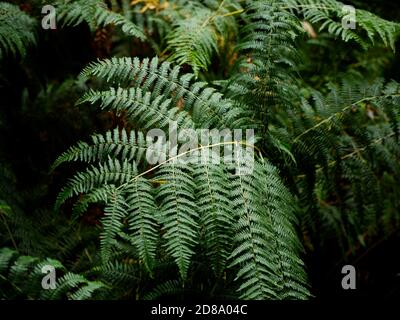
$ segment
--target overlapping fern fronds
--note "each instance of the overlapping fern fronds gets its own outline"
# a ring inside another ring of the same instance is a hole
[[[288,0],[285,3],[284,9],[289,9],[303,16],[304,19],[318,26],[320,31],[325,30],[331,34],[345,41],[353,40],[360,44],[365,49],[371,47],[377,40],[381,41],[388,47],[395,51],[395,42],[400,32],[400,24],[383,19],[365,10],[355,8],[354,17],[349,15],[350,12],[346,8],[344,3],[334,0],[325,0],[321,1],[309,0]],[[343,26],[343,19],[354,22],[355,29]]]
[[[385,200],[382,190],[388,175],[399,177],[398,163],[400,154],[398,146],[399,128],[398,106],[400,101],[399,83],[393,82],[385,83],[381,78],[371,84],[358,79],[344,82],[341,86],[330,85],[330,93],[326,96],[315,90],[311,93],[311,99],[303,99],[300,116],[288,113],[285,122],[280,122],[281,114],[274,118],[274,125],[280,126],[279,135],[283,143],[290,145],[299,165],[296,169],[287,167],[291,175],[297,176],[297,185],[304,200],[302,204],[312,216],[308,220],[310,227],[323,230],[324,239],[335,237],[340,240],[342,249],[351,247],[366,236],[364,232],[374,232],[380,228],[388,228],[391,223],[395,226],[397,218],[392,212],[384,212],[382,204]],[[317,209],[311,209],[314,196],[318,199]],[[397,207],[397,199],[385,199]],[[346,204],[342,209],[337,204]],[[375,230],[371,230],[373,225]]]
[[[169,62],[163,62],[160,66],[157,58],[147,59],[141,61],[137,58],[113,58],[93,63],[84,69],[81,74],[82,79],[93,76],[112,86],[108,91],[89,91],[78,103],[101,101],[103,107],[114,109],[120,108],[128,111],[128,114],[132,115],[131,119],[142,123],[146,122],[146,126],[165,128],[169,119],[177,121],[179,128],[221,128],[232,127],[239,128],[252,125],[248,116],[249,112],[244,110],[233,101],[222,97],[221,93],[210,87],[205,82],[193,81],[194,74],[180,74],[179,67],[172,67]],[[157,115],[149,111],[155,107],[154,111]],[[129,103],[138,100],[137,104]],[[148,106],[153,103],[153,108]],[[151,122],[148,125],[146,119]]]
[[[231,14],[235,12],[242,11],[238,1],[230,0],[222,0],[220,1],[207,1],[205,4],[199,3],[191,8],[182,7],[182,14],[185,18],[178,19],[173,24],[173,29],[167,36],[168,49],[172,53],[169,58],[171,61],[175,61],[179,64],[189,64],[197,77],[200,70],[206,71],[211,63],[211,58],[219,52],[219,47],[221,42],[226,41],[236,35],[238,28],[236,19]]]
[[[19,255],[17,251],[7,248],[0,248],[0,296],[4,299],[15,299],[19,298],[36,299],[56,299],[67,298],[73,300],[93,299],[96,292],[107,286],[99,281],[91,281],[81,274],[76,274],[66,271],[65,267],[57,260],[51,259],[41,259],[37,257]],[[46,266],[52,266],[56,271],[56,279],[55,288],[51,289],[46,289],[42,287],[42,279],[48,274],[41,269]],[[61,277],[57,278],[60,274],[65,274]]]
[[[8,55],[24,57],[27,53],[28,48],[36,44],[36,20],[24,12],[16,5],[5,2],[0,2],[0,60],[1,60]]]
[[[233,75],[227,84],[227,91],[230,96],[248,106],[252,111],[256,113],[255,118],[260,121],[261,134],[265,138],[267,134],[267,128],[269,121],[269,113],[273,112],[278,109],[288,109],[299,102],[296,76],[296,66],[299,61],[298,51],[295,45],[296,38],[303,32],[300,22],[296,15],[283,9],[284,1],[248,1],[245,8],[244,17],[248,23],[241,29],[242,34],[236,48],[239,56]]]
[[[194,164],[178,162],[183,155],[163,154],[163,150],[144,140],[142,134],[115,130],[102,136],[94,136],[92,145],[81,142],[62,155],[55,163],[55,167],[66,161],[81,161],[95,163],[92,167],[72,178],[60,194],[57,203],[58,207],[69,197],[84,194],[80,199],[83,211],[89,201],[100,201],[106,204],[101,242],[103,263],[111,263],[110,257],[117,251],[118,242],[122,239],[128,239],[138,253],[148,271],[154,271],[154,262],[161,242],[164,254],[175,262],[180,274],[180,281],[185,282],[198,246],[204,245],[211,268],[219,279],[227,269],[237,272],[237,280],[241,282],[239,290],[242,298],[308,298],[308,292],[295,225],[295,209],[290,203],[290,196],[273,167],[262,160],[234,158],[230,164],[208,162],[208,158]],[[239,123],[240,115],[246,114],[241,108],[204,83],[192,82],[193,74],[180,75],[179,68],[171,68],[169,63],[158,64],[158,60],[118,58],[92,64],[83,71],[82,76],[86,78],[95,76],[110,84],[118,85],[117,89],[91,91],[81,99],[80,103],[101,101],[101,106],[110,107],[118,112],[128,112],[132,121],[147,129],[153,127],[166,128],[169,121],[178,119],[178,128],[225,128]],[[158,159],[164,157],[161,163],[141,172],[135,168],[145,168],[143,155],[149,152]],[[242,160],[248,164],[255,160],[255,172],[235,172]],[[238,237],[234,243],[230,239],[236,233]],[[203,145],[198,148],[204,150],[208,145]],[[122,92],[130,92],[126,97]]]

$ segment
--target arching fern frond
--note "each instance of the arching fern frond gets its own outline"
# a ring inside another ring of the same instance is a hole
[[[181,75],[179,67],[171,67],[171,63],[165,62],[159,65],[158,58],[154,58],[150,60],[146,58],[141,61],[137,58],[111,58],[111,59],[100,61],[96,63],[92,63],[81,72],[81,79],[87,79],[91,77],[95,77],[119,87],[128,87],[140,89],[144,93],[151,92],[151,101],[157,99],[159,105],[171,98],[171,108],[177,108],[181,110],[192,114],[192,120],[197,128],[222,128],[231,127],[240,128],[251,121],[246,121],[249,115],[238,105],[231,100],[223,98],[221,94],[214,89],[210,87],[204,82],[193,82],[194,74],[188,74]],[[94,97],[100,94],[97,90],[96,93],[90,93],[89,95]],[[166,112],[171,110],[167,108],[163,114],[167,118]],[[122,93],[121,88],[117,90]]]
[[[104,162],[110,157],[117,157],[122,161],[134,161],[138,164],[143,161],[147,154],[151,154],[159,158],[166,158],[167,154],[157,144],[149,143],[142,132],[136,132],[133,130],[128,134],[126,130],[116,128],[112,131],[108,131],[104,134],[96,134],[91,137],[92,143],[79,142],[61,155],[54,163],[51,169],[53,171],[64,162],[79,161],[87,163],[91,163],[97,161]]]
[[[345,41],[353,40],[360,44],[365,50],[370,47],[378,40],[382,41],[385,45],[395,51],[395,42],[400,33],[400,24],[388,21],[377,16],[367,11],[360,9],[355,9],[355,16],[351,17],[348,10],[345,10],[345,4],[335,0],[325,0],[321,1],[309,0],[288,0],[285,5],[284,8],[293,10],[301,15],[310,22],[319,26],[319,31],[326,30],[331,34]],[[355,30],[344,26],[343,18],[355,23]],[[366,33],[366,37],[361,34]]]
[[[92,31],[96,31],[96,28],[111,25],[120,26],[123,32],[128,35],[136,37],[142,40],[146,38],[144,32],[132,22],[120,14],[112,11],[108,9],[106,4],[101,0],[60,0],[55,2],[55,6],[57,10],[57,18],[65,24],[63,25],[70,25],[75,26],[83,22],[87,23]]]
[[[145,161],[141,155],[146,154],[150,146],[121,132],[115,130],[103,136],[95,136],[93,145],[80,143],[61,156],[55,165],[68,161],[97,162],[99,167],[93,166],[82,173],[77,174],[60,193],[57,204],[72,196],[83,193],[82,209],[87,208],[87,201],[98,199],[106,204],[106,216],[103,221],[102,251],[104,263],[109,263],[114,250],[116,255],[122,241],[132,244],[140,262],[152,276],[155,272],[155,258],[174,260],[181,285],[186,285],[188,272],[193,266],[195,252],[201,247],[208,251],[205,258],[210,260],[210,268],[221,282],[224,272],[237,271],[237,279],[241,281],[240,293],[243,298],[306,298],[308,290],[305,284],[296,233],[293,228],[295,220],[289,217],[295,214],[290,204],[290,196],[271,167],[264,168],[263,164],[258,163],[254,172],[251,171],[255,154],[245,152],[240,143],[231,141],[212,141],[217,146],[225,144],[235,147],[235,159],[229,156],[227,162],[213,162],[213,156],[221,156],[221,150],[199,159],[199,151],[212,147],[209,141],[196,143],[195,149],[175,155],[170,154],[155,166],[145,167],[135,161]],[[223,97],[221,93],[202,82],[193,82],[193,74],[180,75],[179,67],[172,68],[169,63],[158,64],[157,58],[144,60],[125,58],[113,59],[91,64],[80,74],[84,79],[94,76],[103,80],[104,84],[118,85],[116,89],[90,91],[82,100],[92,102],[100,100],[103,106],[135,115],[128,120],[148,130],[157,125],[165,129],[169,122],[178,119],[169,117],[171,109],[177,115],[184,114],[188,121],[180,124],[179,128],[217,128],[221,140],[221,128],[237,128],[245,113],[236,103]],[[234,268],[229,269],[228,260],[231,256]],[[184,144],[183,140],[177,139],[178,146]],[[288,262],[278,264],[280,258]],[[236,233],[236,242],[231,241]],[[192,163],[192,159],[201,161]]]
[[[78,194],[87,192],[94,188],[100,187],[104,184],[122,184],[131,180],[137,173],[137,168],[135,163],[125,161],[121,163],[118,159],[110,159],[103,164],[100,162],[99,167],[93,166],[82,173],[78,173],[75,177],[71,178],[66,187],[62,190],[57,199],[56,208],[57,208],[67,199]]]
[[[139,89],[131,88],[127,89],[119,88],[116,89],[112,88],[107,91],[90,91],[78,102],[80,103],[89,102],[93,104],[99,100],[101,101],[100,108],[114,110],[119,113],[125,111],[128,117],[134,122],[145,128],[150,128],[154,127],[163,129],[168,128],[169,124],[176,122],[179,127],[189,128],[193,128],[194,126],[191,119],[185,111],[181,111],[178,107],[171,106],[171,99],[164,100],[162,96],[156,97],[153,101],[150,92],[144,93]]]

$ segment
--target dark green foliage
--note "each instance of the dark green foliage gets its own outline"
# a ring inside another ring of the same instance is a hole
[[[36,44],[36,29],[37,21],[18,8],[18,6],[4,2],[0,2],[0,61],[6,56],[9,55],[24,57],[27,53],[28,48]]]
[[[343,18],[353,22],[353,18],[349,16],[349,11],[343,9],[344,4],[335,0],[325,0],[321,1],[309,0],[290,0],[284,1],[287,8],[299,13],[308,21],[319,26],[320,31],[326,30],[331,34],[345,41],[353,40],[360,44],[365,50],[373,45],[376,40],[382,41],[384,44],[394,50],[396,38],[399,34],[400,30],[400,25],[383,19],[367,11],[358,8],[355,13],[356,30],[349,28],[343,28],[342,23]],[[361,30],[365,32],[365,36],[360,35]]]
[[[266,276],[269,272],[276,273],[278,277],[283,277],[283,272],[300,282],[298,286],[293,285],[282,297],[306,298],[307,294],[304,278],[298,276],[303,265],[275,269],[275,257],[261,251],[252,257],[241,250],[250,251],[254,249],[245,247],[251,232],[238,239],[236,245],[229,245],[228,235],[238,231],[233,222],[238,219],[253,219],[258,222],[262,220],[257,211],[247,209],[247,194],[252,195],[255,201],[261,201],[264,197],[257,188],[253,190],[253,185],[244,183],[234,177],[229,167],[204,165],[197,165],[193,168],[176,162],[172,156],[168,156],[152,180],[161,185],[153,191],[149,183],[145,188],[141,187],[141,197],[137,195],[143,175],[139,175],[128,164],[126,154],[137,155],[142,147],[147,153],[147,147],[141,137],[142,145],[138,145],[133,136],[128,140],[126,132],[107,133],[105,138],[94,137],[92,146],[81,143],[62,156],[56,163],[80,159],[86,162],[98,158],[99,167],[93,167],[71,179],[69,185],[59,194],[57,206],[73,195],[89,192],[89,197],[107,202],[103,224],[104,231],[101,242],[104,262],[108,262],[113,241],[119,232],[124,232],[123,220],[127,217],[127,212],[132,210],[133,218],[147,228],[140,233],[135,232],[128,240],[136,246],[148,269],[153,263],[156,245],[159,237],[158,226],[162,227],[166,253],[173,258],[179,269],[182,281],[185,281],[195,247],[199,242],[200,222],[205,234],[206,248],[217,276],[221,276],[221,270],[226,269],[229,255],[239,250],[244,256],[233,255],[234,262],[231,266],[239,266],[238,279],[257,279],[241,288],[243,298],[256,298],[279,297],[283,288],[277,287],[275,281],[269,280]],[[116,70],[122,65],[129,66],[131,80],[135,79],[136,88],[111,90],[107,93],[91,91],[80,102],[96,102],[95,96],[99,94],[102,105],[110,105],[120,113],[125,112],[134,123],[142,124],[144,128],[155,127],[166,128],[171,121],[177,120],[179,127],[188,128],[201,127],[209,123],[202,124],[203,118],[195,115],[204,115],[211,108],[211,103],[224,102],[214,90],[206,88],[198,83],[190,87],[188,80],[192,78],[188,75],[185,82],[178,75],[179,70],[175,68],[171,76],[174,82],[164,82],[170,70],[168,64],[156,65],[157,60],[141,63],[137,60],[116,59],[92,65],[81,74],[86,77],[91,73],[112,83],[129,84],[128,77],[123,71],[120,78]],[[288,202],[290,198],[276,176],[268,176],[262,170],[255,174],[271,184],[271,191],[276,192],[277,198],[273,197],[267,202],[257,204],[257,210],[270,210],[271,219],[282,214],[274,208],[283,207],[277,202],[281,196]],[[285,251],[286,259],[298,260],[299,248],[288,243]],[[146,94],[149,99],[159,92],[151,107],[149,103],[142,103],[142,93],[146,88],[155,90]],[[183,98],[183,109],[171,106],[169,96]],[[116,184],[117,188],[108,195],[100,189],[103,184]],[[268,234],[261,234],[251,241],[268,243]],[[100,147],[106,141],[111,142],[107,149],[108,161]],[[117,95],[120,90],[131,91],[131,98]],[[296,232],[285,235],[295,243]],[[131,150],[121,147],[115,147],[122,143],[129,144]],[[266,286],[261,292],[254,293],[258,285]],[[143,214],[138,208],[149,209],[151,214]],[[282,229],[281,220],[276,217],[276,226]],[[293,221],[287,220],[284,227],[289,228]],[[175,117],[171,119],[169,109],[174,110]],[[186,87],[175,85],[180,80]],[[149,113],[149,109],[157,110],[156,114]],[[118,160],[121,156],[125,159],[123,164]],[[264,276],[257,277],[258,272],[264,272]],[[293,213],[293,209],[289,206],[286,211]],[[237,207],[228,205],[233,200]],[[238,217],[233,217],[232,212],[238,212]],[[135,203],[124,198],[137,199]],[[181,120],[183,113],[187,121]],[[227,189],[222,189],[219,185],[225,185]],[[215,122],[219,120],[223,116],[215,118]],[[145,161],[140,156],[135,159]],[[204,208],[198,213],[198,207]],[[268,264],[273,268],[268,271]],[[104,194],[103,198],[95,196]],[[135,99],[140,99],[138,105]],[[253,179],[251,173],[248,179]],[[132,107],[134,113],[129,112]],[[140,131],[137,136],[142,137]]]
[[[229,15],[233,13],[241,10],[239,1],[233,0],[225,1],[207,1],[204,5],[200,3],[183,9],[180,14],[188,17],[185,19],[179,19],[173,25],[173,29],[167,36],[168,49],[173,53],[168,59],[175,61],[180,64],[188,64],[192,67],[196,77],[201,69],[207,70],[211,62],[212,57],[219,52],[219,47],[221,42],[229,40],[229,38],[236,35],[237,31],[237,21]]]
[[[368,3],[356,11],[356,29],[343,28],[344,4],[335,0],[251,0],[190,0],[144,1],[60,0],[49,3],[57,8],[57,30],[40,29],[42,1],[19,1],[15,4],[0,2],[0,88],[5,106],[0,113],[0,134],[6,138],[0,145],[0,299],[151,299],[200,297],[230,299],[308,299],[321,293],[320,280],[331,276],[342,264],[363,259],[375,243],[397,234],[400,226],[400,146],[400,82],[396,49],[400,25],[373,14]],[[42,267],[48,263],[58,269],[56,290],[41,289]],[[223,131],[254,129],[255,141],[222,136]],[[148,134],[162,129],[166,136],[155,143]],[[218,138],[202,137],[203,129],[218,131]],[[59,52],[61,42],[66,41],[65,48],[78,48],[83,51]],[[226,150],[235,151],[227,161],[221,161]],[[57,69],[66,61],[75,71]],[[174,125],[179,134],[173,148]]]
[[[65,268],[59,261],[52,259],[41,260],[36,257],[18,255],[17,252],[8,248],[2,248],[0,251],[0,292],[2,296],[9,299],[14,298],[26,297],[30,299],[57,299],[66,298],[74,300],[81,300],[94,298],[94,293],[106,285],[98,281],[90,281],[82,275],[66,272]],[[42,279],[47,273],[43,267],[50,265],[56,269],[56,274],[65,273],[58,281],[56,290],[43,290],[41,283]]]

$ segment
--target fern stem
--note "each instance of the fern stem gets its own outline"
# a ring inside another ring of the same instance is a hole
[[[369,147],[379,143],[388,138],[392,137],[396,135],[396,132],[393,132],[390,134],[375,140],[371,142],[371,143],[364,147],[355,149],[355,150],[350,153],[345,155],[340,158],[340,160],[344,160],[351,157],[364,151]],[[335,160],[328,163],[328,165],[329,167],[334,165],[337,161]],[[304,175],[298,175],[297,178],[302,179],[306,177],[306,175],[302,174]],[[319,166],[316,171],[317,172],[321,171],[324,168],[320,166]]]
[[[360,104],[360,103],[381,98],[385,99],[391,97],[400,97],[400,94],[393,94],[391,95],[381,96],[377,96],[367,97],[359,100],[345,107],[340,111],[333,114],[327,118],[317,123],[317,124],[303,132],[294,139],[293,143],[295,143],[303,136],[319,127],[324,124],[329,122],[335,117],[339,116],[343,113],[351,108],[352,106]]]
[[[219,16],[218,13],[221,9],[225,1],[226,0],[223,0],[220,4],[219,6],[213,15],[211,15],[205,20],[201,26],[201,30],[203,28],[211,21],[216,17]],[[199,30],[200,32],[200,29]]]
[[[288,9],[305,8],[323,9],[330,10],[336,10],[336,8],[334,7],[323,6],[319,6],[311,4],[309,5],[299,5],[283,6],[279,8],[284,10]]]
[[[219,16],[224,17],[232,16],[238,14],[239,14],[245,11],[244,9],[240,9],[235,11],[233,11]]]
[[[17,245],[10,229],[7,222],[5,217],[4,216],[2,211],[0,209],[0,215],[2,218],[4,224],[7,230],[7,232],[8,232],[12,243],[17,252],[19,251]]]
[[[134,181],[140,177],[145,175],[155,170],[165,164],[171,161],[173,161],[188,154],[192,152],[201,150],[207,148],[224,145],[242,145],[253,148],[260,152],[261,152],[255,145],[247,144],[246,142],[240,141],[231,141],[227,142],[223,142],[209,145],[205,146],[201,146],[197,148],[193,149],[190,150],[168,159],[149,169],[134,177],[125,183],[121,184],[120,186],[115,189],[118,190],[122,188],[123,188],[130,183]]]

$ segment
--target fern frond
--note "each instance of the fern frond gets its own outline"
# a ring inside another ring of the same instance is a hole
[[[26,55],[28,48],[36,44],[36,20],[25,13],[16,5],[5,2],[0,2],[0,60],[9,55],[15,56],[19,55],[23,58]]]
[[[243,160],[237,159],[231,164],[214,163],[211,158],[196,164],[184,164],[173,156],[139,174],[122,175],[124,168],[116,178],[110,164],[103,164],[105,155],[110,158],[109,163],[120,163],[118,159],[122,157],[125,162],[135,160],[137,147],[135,141],[128,148],[121,146],[121,134],[116,131],[105,137],[97,137],[94,146],[80,144],[61,156],[57,163],[82,159],[87,162],[99,162],[102,173],[95,166],[75,176],[59,195],[57,203],[61,204],[65,199],[81,192],[86,193],[87,199],[104,201],[107,207],[102,240],[103,263],[108,263],[114,249],[117,257],[119,248],[124,251],[120,239],[132,244],[141,262],[152,276],[158,243],[164,248],[167,258],[173,258],[184,286],[198,245],[204,244],[211,267],[219,279],[227,268],[227,260],[232,257],[232,266],[239,268],[237,279],[241,281],[240,291],[243,298],[275,298],[306,297],[308,290],[305,284],[303,267],[300,257],[300,248],[294,230],[294,210],[290,205],[290,196],[272,167],[265,168],[259,163],[255,172],[251,173],[251,163],[255,160],[248,155]],[[223,97],[221,93],[201,82],[193,82],[194,74],[181,75],[178,67],[172,68],[168,61],[159,65],[157,58],[149,59],[112,58],[89,65],[80,75],[84,80],[94,76],[101,79],[106,84],[116,85],[116,89],[90,91],[81,101],[96,102],[100,99],[102,106],[133,115],[134,124],[149,129],[157,125],[165,128],[172,121],[178,119],[169,116],[171,110],[180,116],[184,114],[190,124],[180,125],[180,128],[240,128],[241,121],[246,119],[243,106]],[[112,199],[107,196],[105,187],[111,184],[116,186]],[[239,175],[232,177],[236,164],[240,164]],[[236,242],[229,241],[236,234]],[[268,191],[263,191],[264,185],[268,185]],[[144,152],[147,146],[140,145]],[[236,151],[237,158],[242,153]],[[86,201],[84,195],[82,209]],[[286,261],[278,264],[279,259]],[[206,145],[197,149],[206,149]]]
[[[124,198],[119,190],[115,189],[111,191],[109,196],[109,200],[106,207],[104,211],[105,215],[101,221],[103,225],[103,231],[100,238],[101,246],[101,254],[103,262],[107,262],[111,256],[111,252],[113,241],[118,233],[120,232],[123,226],[123,219],[127,217],[127,205]]]
[[[0,248],[0,290],[1,298],[10,298],[47,299],[59,299],[64,297],[68,297],[72,299],[90,299],[96,290],[107,287],[99,281],[90,281],[82,275],[68,272],[63,276],[56,280],[56,288],[52,290],[44,290],[41,285],[41,281],[44,276],[42,272],[42,266],[49,265],[54,267],[57,272],[65,272],[65,267],[57,260],[49,258],[42,260],[37,257],[20,255],[14,250],[7,248]]]
[[[110,192],[113,192],[114,186],[112,185],[105,185],[98,188],[91,189],[88,193],[80,197],[80,199],[74,204],[72,212],[73,214],[73,218],[76,219],[84,213],[86,212],[90,204],[97,203],[105,203],[109,200]]]
[[[165,234],[167,253],[173,257],[179,269],[180,273],[182,279],[186,279],[187,271],[189,267],[191,258],[194,253],[193,249],[198,242],[198,233],[199,229],[198,222],[198,213],[196,209],[194,195],[195,185],[192,177],[193,169],[184,165],[175,163],[169,163],[159,169],[157,176],[157,180],[162,180],[167,182],[159,187],[157,191],[157,198],[160,202],[160,212],[158,216],[166,233]]]
[[[89,102],[93,104],[100,100],[101,102],[100,107],[104,109],[110,109],[119,112],[126,111],[128,117],[134,122],[136,122],[144,128],[150,128],[154,127],[161,128],[168,128],[169,124],[175,122],[177,123],[179,127],[188,128],[193,128],[194,126],[191,119],[185,111],[181,111],[178,107],[171,107],[171,99],[164,100],[162,96],[157,97],[153,100],[150,93],[144,93],[139,89],[131,88],[127,89],[119,88],[115,89],[110,87],[110,90],[104,91],[90,91],[83,96],[79,103]]]
[[[146,300],[155,300],[160,298],[164,296],[169,296],[177,294],[183,291],[180,282],[176,280],[169,280],[159,285],[151,291],[145,295],[143,299]]]
[[[96,281],[88,281],[87,284],[77,290],[77,291],[70,295],[70,299],[73,300],[86,300],[92,298],[94,292],[105,287],[105,286],[102,282]]]
[[[117,261],[113,262],[114,261],[109,261],[99,266],[94,268],[95,272],[100,274],[102,278],[104,278],[107,283],[111,283],[113,285],[119,286],[128,284],[136,282],[139,280],[138,274],[138,269],[136,266],[123,263]]]
[[[119,157],[121,161],[134,161],[138,164],[143,161],[147,153],[151,154],[160,158],[167,158],[166,152],[156,144],[148,143],[143,133],[139,131],[138,132],[132,131],[128,134],[124,128],[120,130],[116,127],[113,131],[108,131],[104,134],[96,134],[91,137],[91,143],[79,142],[61,155],[54,163],[51,168],[52,171],[63,163],[66,162],[79,161],[87,163],[98,161],[102,162],[111,157]]]
[[[292,200],[290,195],[280,181],[275,169],[268,164],[256,163],[254,169],[254,175],[240,175],[233,178],[233,190],[236,226],[235,247],[231,255],[232,262],[231,267],[239,267],[236,279],[241,279],[239,290],[243,299],[266,299],[307,298],[309,294],[307,289],[303,265],[298,256],[301,247],[296,234],[293,229],[293,210],[290,206]]]
[[[159,65],[157,57],[150,60],[146,58],[141,61],[137,58],[111,58],[111,59],[100,61],[96,63],[92,63],[83,70],[80,76],[82,80],[95,76],[111,84],[115,84],[119,87],[131,86],[130,91],[133,88],[140,89],[142,93],[151,92],[151,100],[162,98],[158,103],[164,103],[165,100],[171,99],[171,107],[180,109],[192,115],[192,120],[197,128],[223,128],[230,127],[241,128],[248,118],[246,112],[232,101],[223,98],[221,94],[214,89],[209,87],[203,82],[193,82],[194,74],[188,74],[180,75],[180,71],[179,67],[172,68],[170,63],[164,62]],[[89,96],[94,98],[102,93],[92,93]],[[121,97],[123,91],[119,89]],[[168,108],[165,111],[171,112]],[[169,116],[163,113],[166,118]]]
[[[299,59],[295,41],[296,37],[302,32],[298,18],[293,14],[280,8],[284,1],[248,1],[244,17],[248,23],[242,28],[240,40],[236,48],[237,52],[241,55],[236,65],[236,71],[228,83],[228,95],[243,103],[256,112],[256,118],[260,121],[263,131],[267,131],[265,127],[268,123],[268,112],[274,109],[289,108],[296,103],[298,99],[297,81],[294,76]]]
[[[342,21],[348,14],[344,8],[344,4],[335,0],[325,0],[321,1],[309,0],[290,0],[286,2],[285,7],[293,10],[304,16],[304,18],[313,24],[319,25],[319,30],[321,31],[326,29],[329,33],[346,41],[353,40],[360,44],[365,49],[371,47],[375,42],[378,39],[393,50],[395,50],[395,42],[400,33],[400,24],[388,21],[377,16],[367,11],[360,9],[355,9],[355,20],[356,30],[343,27]],[[360,34],[361,29],[367,35],[367,39]]]
[[[211,59],[214,55],[219,53],[219,49],[220,43],[228,42],[230,37],[235,36],[237,32],[237,23],[234,17],[230,16],[232,12],[236,12],[242,10],[238,1],[226,0],[222,1],[208,1],[204,3],[199,3],[191,9],[185,7],[191,4],[183,6],[182,11],[178,13],[179,17],[174,22],[171,30],[167,36],[167,50],[172,52],[168,60],[176,62],[181,65],[186,64],[191,66],[197,78],[201,70],[207,70],[211,63]]]
[[[144,32],[137,26],[122,15],[108,9],[106,4],[101,0],[61,0],[55,3],[57,11],[57,17],[66,25],[70,25],[75,26],[83,22],[87,23],[92,31],[99,27],[103,27],[109,25],[113,25],[120,26],[123,32],[128,35],[136,37],[142,40],[146,39]]]
[[[359,83],[355,85],[343,84],[341,89],[332,87],[332,90],[326,98],[323,97],[317,92],[313,95],[316,111],[314,111],[314,119],[316,113],[324,116],[324,118],[300,134],[295,138],[295,142],[299,141],[301,138],[315,130],[328,126],[328,130],[335,126],[340,126],[341,120],[349,111],[365,103],[371,103],[378,107],[382,108],[391,106],[391,101],[400,101],[400,86],[393,81],[385,86],[382,79],[377,79],[373,84]],[[391,112],[392,117],[391,118],[395,125],[396,120],[395,116],[396,112]],[[325,137],[322,133],[319,137]]]
[[[149,272],[152,273],[156,252],[157,242],[159,237],[157,220],[158,210],[153,194],[152,186],[146,179],[138,178],[132,181],[126,188],[126,199],[129,209],[128,222],[131,234],[130,235],[130,240],[137,250],[141,259]]]
[[[131,180],[137,173],[137,169],[135,164],[127,161],[121,162],[117,159],[109,159],[107,163],[101,164],[100,162],[99,167],[93,166],[85,172],[78,173],[75,177],[71,178],[67,186],[63,188],[58,197],[56,203],[56,208],[59,208],[64,201],[72,196],[87,192],[94,188],[100,187],[104,184],[122,184]]]
[[[232,226],[234,219],[233,208],[231,200],[231,193],[229,181],[229,174],[224,165],[209,163],[210,159],[204,159],[205,164],[195,165],[194,172],[197,199],[196,203],[200,217],[200,222],[203,226],[207,254],[210,258],[215,272],[218,277],[221,275],[225,267],[232,248],[232,243],[233,231]]]
[[[94,292],[102,288],[106,287],[103,283],[96,281],[89,281],[82,275],[68,272],[64,276],[57,280],[56,290],[46,290],[43,294],[41,298],[51,300],[57,300],[63,297],[63,296],[67,296],[69,300],[76,300],[91,299]]]

